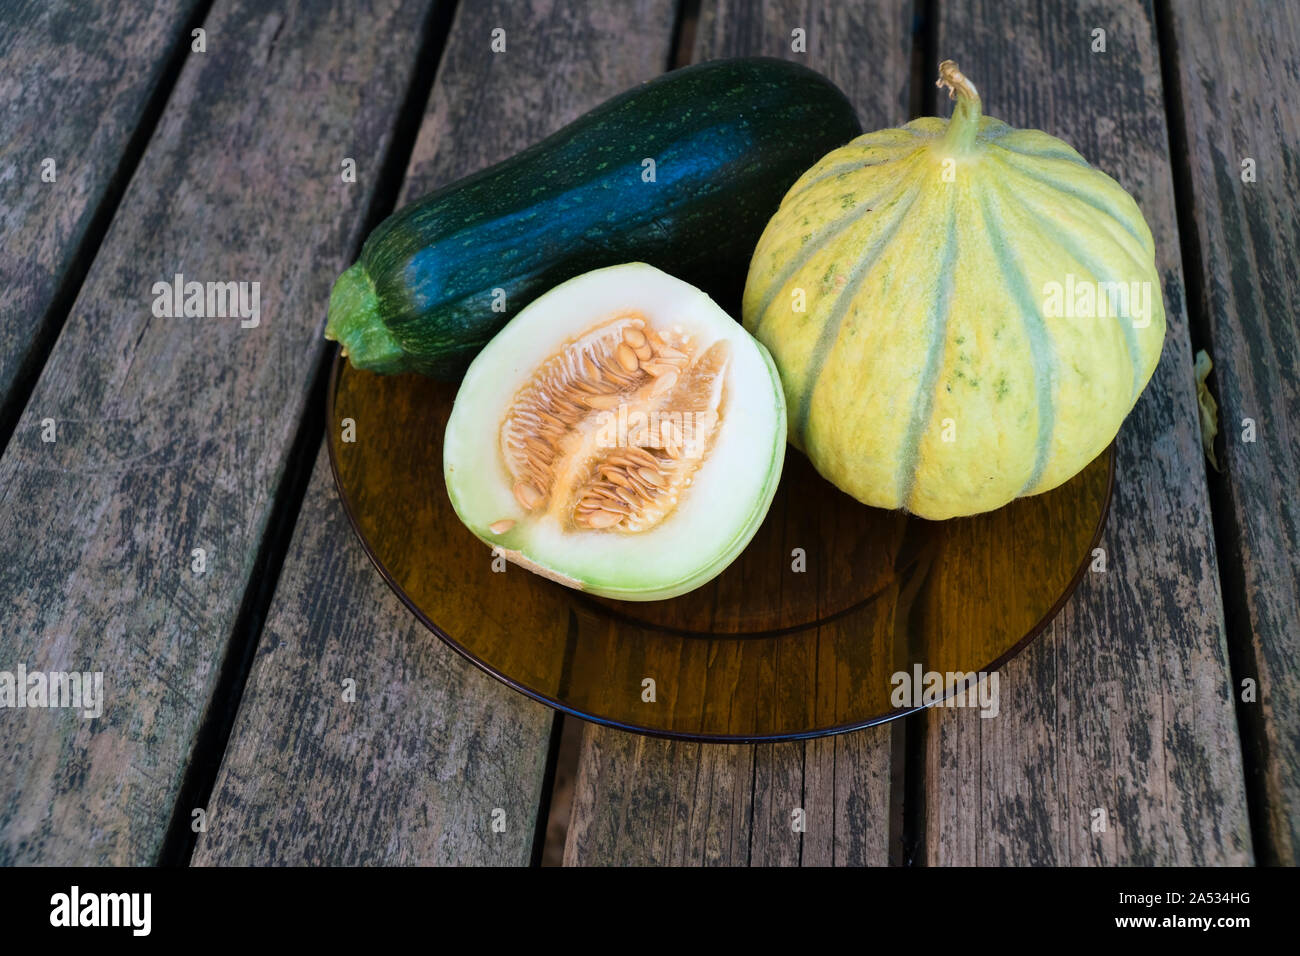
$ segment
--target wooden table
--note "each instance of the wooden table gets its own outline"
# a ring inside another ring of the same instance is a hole
[[[0,3],[0,570],[0,670],[103,670],[108,704],[95,721],[61,710],[0,710],[0,863],[528,864],[561,856],[565,864],[1037,864],[1296,863],[1300,850],[1300,550],[1299,116],[1300,4],[1278,0],[1159,2],[675,0],[360,0],[332,5],[271,0],[141,0],[95,3]],[[322,448],[324,371],[332,351],[321,335],[330,284],[390,208],[521,149],[615,93],[687,61],[751,54],[800,59],[846,90],[868,130],[946,109],[932,83],[938,59],[951,56],[977,79],[989,114],[1061,136],[1136,195],[1155,236],[1170,325],[1162,362],[1118,440],[1117,488],[1105,537],[1106,571],[1091,574],[1045,634],[1003,670],[1000,720],[950,708],[835,738],[756,746],[702,745],[643,738],[561,717],[480,673],[421,628],[370,566],[343,514]],[[260,282],[261,322],[155,317],[152,285],[176,275]],[[1203,347],[1214,357],[1221,473],[1202,456],[1192,355]],[[806,833],[789,827],[793,807],[805,809]],[[807,53],[792,51],[792,30],[806,30]],[[505,29],[506,52],[492,52],[493,29]],[[355,680],[357,705],[342,702],[344,681]]]

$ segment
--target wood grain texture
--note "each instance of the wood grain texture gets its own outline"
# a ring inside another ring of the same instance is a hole
[[[1231,555],[1232,566],[1225,568],[1226,600],[1240,631],[1229,635],[1244,642],[1245,669],[1235,676],[1258,681],[1257,703],[1242,704],[1257,741],[1262,828],[1268,845],[1255,848],[1260,861],[1296,865],[1300,860],[1300,502],[1300,320],[1300,291],[1296,272],[1300,254],[1300,116],[1292,93],[1300,79],[1300,10],[1293,4],[1254,2],[1225,7],[1211,3],[1170,3],[1182,126],[1185,132],[1202,299],[1191,304],[1206,316],[1218,394],[1222,477],[1229,514],[1221,515],[1220,555]],[[1253,158],[1256,180],[1244,183],[1242,162]],[[1255,442],[1244,441],[1247,418],[1255,422]]]
[[[1064,139],[1135,195],[1154,234],[1169,319],[1164,354],[1153,379],[1119,435],[1115,497],[1104,541],[1108,571],[1090,575],[1044,636],[1001,672],[1001,715],[985,720],[972,710],[940,709],[927,712],[925,853],[931,864],[1242,864],[1252,859],[1238,736],[1232,699],[1208,496],[1201,457],[1157,44],[1151,9],[1141,2],[1111,2],[1089,6],[998,1],[942,6],[938,54],[955,59],[981,92],[986,113],[1019,126],[1035,126]],[[1107,53],[1089,52],[1095,27],[1107,31]],[[1095,809],[1106,813],[1105,832],[1092,832]]]
[[[195,863],[528,863],[554,713],[480,672],[420,625],[369,564],[345,519],[322,450],[211,802],[215,824],[196,849]],[[401,196],[405,201],[515,153],[618,92],[660,73],[669,53],[672,5],[665,0],[623,5],[480,3],[459,6]],[[335,690],[343,666],[371,691],[355,705],[343,704]],[[491,53],[491,30],[506,30],[506,53]],[[505,809],[505,832],[490,831],[493,809]],[[316,689],[328,680],[331,696],[315,700]],[[471,560],[488,559],[475,541]],[[275,649],[278,639],[289,642],[289,653]],[[522,628],[512,639],[528,640]]]
[[[888,725],[817,741],[758,745],[698,745],[647,739],[593,725],[585,728],[565,860],[566,865],[689,863],[750,864],[884,864],[890,856],[891,730]],[[706,2],[696,28],[694,60],[764,54],[797,60],[827,75],[850,96],[866,129],[893,125],[907,120],[912,5],[894,0],[877,4],[782,2]],[[807,53],[792,52],[792,30],[804,29]],[[805,832],[792,829],[792,810],[804,810]]]
[[[106,700],[103,717],[86,721],[65,710],[5,711],[0,767],[0,863],[141,864],[156,860],[200,723],[207,708],[318,358],[329,287],[357,239],[384,147],[415,61],[423,0],[375,0],[342,10],[245,0],[218,3],[207,22],[207,53],[192,54],[0,464],[0,566],[7,570],[0,609],[0,660],[39,669],[103,670]],[[156,318],[152,285],[177,273],[193,280],[260,282],[260,323],[252,329],[231,318]],[[355,157],[361,175],[355,185],[339,181],[342,158]],[[190,570],[194,548],[206,549],[205,573]],[[57,441],[41,441],[45,418],[55,420]]]
[[[208,827],[196,846],[193,865],[373,865],[522,864],[530,859],[553,712],[483,675],[438,640],[398,601],[361,549],[335,492],[326,451],[322,446],[286,562],[261,639],[216,786],[207,807]],[[345,699],[345,680],[355,681],[353,700]]]
[[[794,744],[724,745],[664,741],[588,725],[580,760],[564,860],[565,865],[869,865],[886,863],[889,854],[890,732],[886,727]],[[804,832],[797,832],[792,825],[796,809],[803,811]]]
[[[909,119],[910,77],[909,67],[913,44],[915,5],[897,0],[855,3],[844,3],[833,0],[703,0],[695,35],[694,62],[732,56],[771,56],[798,62],[824,74],[840,87],[856,108],[864,130],[900,125]],[[793,52],[794,30],[801,30],[806,53]]]
[[[183,30],[199,0],[161,0],[115,5],[25,0],[0,7],[0,102],[6,105],[0,113],[0,285],[6,292],[0,304],[0,409],[7,404],[21,368],[35,359],[33,349],[43,334],[52,333],[59,317],[50,314],[57,294],[78,261],[89,226],[117,177],[127,174],[120,165],[175,46],[184,41]],[[55,160],[55,182],[42,180],[42,164],[46,158]]]

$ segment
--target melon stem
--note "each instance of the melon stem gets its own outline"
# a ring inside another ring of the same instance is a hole
[[[949,154],[965,154],[971,150],[978,132],[982,115],[982,106],[979,94],[975,86],[960,70],[954,60],[943,60],[940,65],[940,72],[936,87],[947,88],[949,97],[957,101],[943,141]]]

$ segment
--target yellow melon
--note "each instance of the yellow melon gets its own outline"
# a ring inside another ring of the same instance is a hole
[[[744,292],[744,324],[772,352],[786,392],[790,438],[831,482],[866,504],[938,519],[983,512],[1063,484],[1106,449],[1150,378],[1162,351],[1165,317],[1151,233],[1133,197],[1064,142],[1038,130],[1019,130],[982,114],[978,91],[950,60],[942,63],[939,81],[957,101],[951,121],[931,117],[861,136],[826,156],[791,187],[756,247]]]

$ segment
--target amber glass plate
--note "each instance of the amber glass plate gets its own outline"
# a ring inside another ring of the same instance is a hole
[[[399,596],[429,629],[486,672],[537,700],[587,719],[643,733],[699,740],[744,741],[803,738],[860,728],[907,714],[917,706],[895,706],[895,673],[993,671],[1028,644],[1055,615],[1083,576],[1105,521],[1113,483],[1113,447],[1063,487],[982,516],[938,523],[864,507],[822,479],[802,454],[790,450],[779,490],[767,519],[743,555],[717,579],[690,594],[659,602],[623,602],[585,595],[498,560],[456,518],[444,487],[441,449],[455,387],[413,375],[386,377],[360,372],[336,356],[326,401],[330,462],[345,509],[371,560]]]

